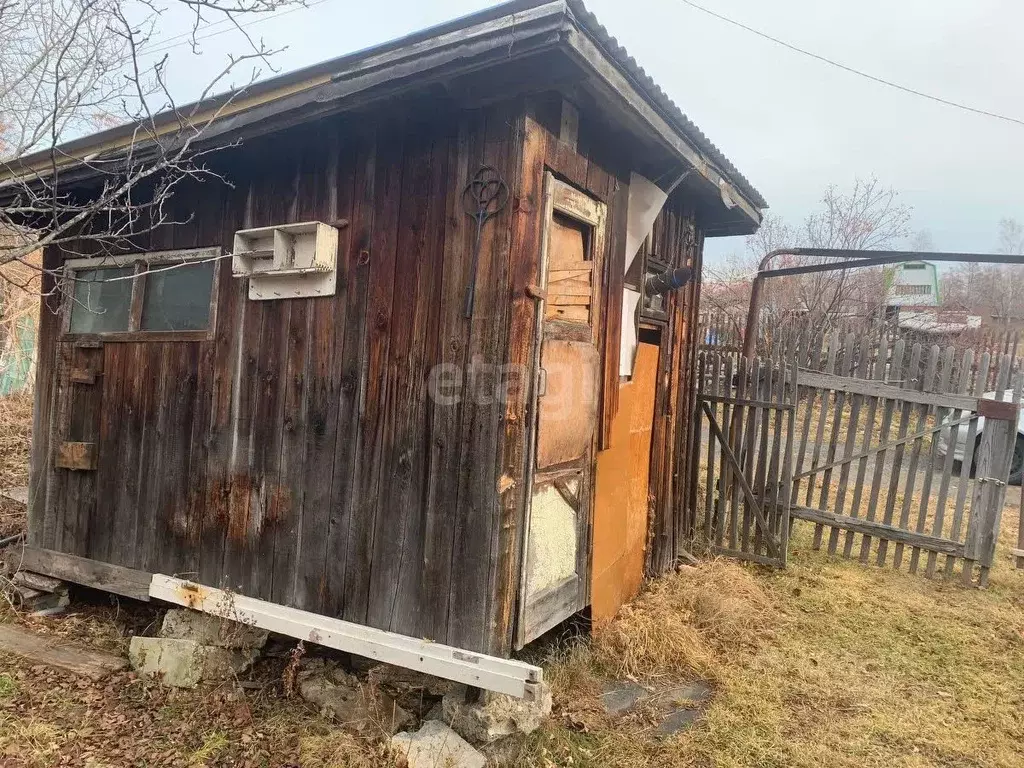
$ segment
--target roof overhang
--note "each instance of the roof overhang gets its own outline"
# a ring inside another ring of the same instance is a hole
[[[574,87],[590,93],[609,121],[655,151],[650,162],[665,163],[666,176],[691,171],[685,188],[698,196],[701,223],[706,235],[747,234],[758,228],[766,202],[705,136],[691,123],[577,0],[517,0],[375,47],[255,84],[241,93],[224,94],[162,114],[155,119],[155,137],[170,140],[182,129],[179,115],[191,115],[192,124],[203,125],[202,144],[268,133],[328,115],[365,107],[400,94],[440,85],[448,88],[453,81],[475,74],[518,66],[527,58],[564,57],[575,65]],[[88,181],[103,165],[119,163],[130,145],[136,158],[147,149],[137,125],[128,124],[69,142],[53,153],[48,150],[27,157],[0,172],[0,195],[16,175],[45,175],[56,161],[64,184]],[[550,89],[556,84],[540,82]]]

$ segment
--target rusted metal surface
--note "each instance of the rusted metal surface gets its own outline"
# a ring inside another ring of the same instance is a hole
[[[652,436],[659,352],[657,345],[641,343],[638,347],[633,379],[621,388],[619,410],[614,420],[611,447],[598,455],[594,521],[594,544],[592,574],[592,619],[601,624],[615,617],[620,607],[638,592],[643,580],[649,520],[649,496]]]
[[[977,414],[986,418],[994,420],[1003,420],[1016,422],[1019,414],[1019,406],[1014,402],[980,398],[977,402]]]

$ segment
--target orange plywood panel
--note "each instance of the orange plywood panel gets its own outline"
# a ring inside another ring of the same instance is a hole
[[[636,595],[642,582],[647,533],[650,455],[659,352],[658,346],[641,343],[638,348],[632,381],[619,387],[620,406],[612,423],[610,448],[598,454],[593,533],[592,595],[592,617],[596,624],[612,619],[623,604]]]

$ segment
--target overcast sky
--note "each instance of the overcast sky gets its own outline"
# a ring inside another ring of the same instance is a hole
[[[887,88],[786,49],[672,0],[588,0],[587,5],[688,115],[767,198],[773,212],[797,224],[815,204],[828,184],[850,185],[856,177],[873,175],[897,189],[914,209],[913,228],[930,232],[937,250],[990,251],[996,246],[998,219],[1008,216],[1024,220],[1024,126],[961,111]],[[1024,120],[1024,67],[1020,63],[1024,2],[1012,0],[702,0],[718,12],[794,44],[878,76],[955,101]],[[372,0],[309,0],[311,7],[292,11],[247,28],[273,47],[288,46],[274,61],[281,70],[290,70],[364,48],[493,4],[482,0]],[[241,49],[235,32],[203,40],[205,54],[198,62],[184,45],[170,49],[174,89],[187,98],[226,51]],[[742,238],[708,241],[708,260],[715,261],[743,248]],[[165,19],[156,37],[164,40],[182,30],[174,17]]]

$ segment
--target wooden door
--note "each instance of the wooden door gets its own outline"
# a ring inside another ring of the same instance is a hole
[[[531,493],[527,505],[523,564],[516,638],[518,648],[589,604],[590,528],[602,358],[598,347],[602,264],[604,258],[606,206],[548,173],[545,182],[544,234],[542,242],[540,283],[545,295],[538,305],[540,335],[531,413],[535,414],[529,472]]]

